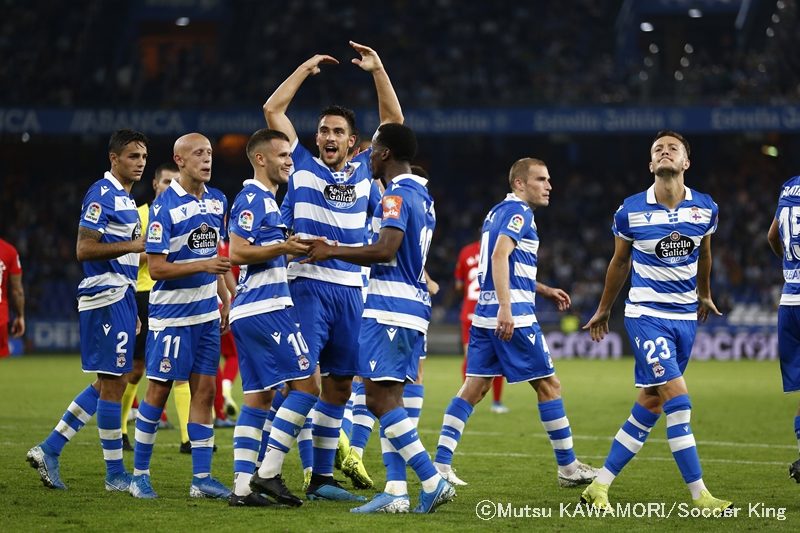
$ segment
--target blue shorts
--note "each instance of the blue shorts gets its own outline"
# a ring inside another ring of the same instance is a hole
[[[263,391],[279,386],[287,381],[303,379],[313,375],[317,363],[315,354],[311,354],[298,325],[295,309],[292,307],[284,309],[237,319],[231,325],[239,356],[239,365],[244,394]]]
[[[638,318],[625,318],[624,322],[635,357],[634,379],[636,387],[650,387],[664,384],[671,380],[682,376],[688,364],[697,328],[697,320],[677,320],[657,318],[648,316],[642,316]]]
[[[364,318],[362,324],[359,339],[359,357],[360,367],[359,376],[374,381],[390,381],[405,382],[406,380],[415,381],[417,376],[421,341],[423,333],[413,329],[396,326],[381,324],[372,318]]]
[[[191,374],[198,374],[216,376],[220,357],[220,320],[215,320],[188,326],[171,326],[159,331],[150,330],[146,342],[146,369],[147,377],[159,381],[188,381]]]
[[[783,387],[784,392],[792,392],[800,390],[800,306],[779,306],[778,315],[778,347]]]
[[[510,384],[540,379],[554,375],[555,370],[548,346],[538,322],[526,327],[516,327],[510,341],[502,341],[496,336],[494,328],[480,328],[472,326],[470,330],[470,339],[467,349],[467,362],[466,375],[476,377],[491,377],[503,375]]]
[[[80,342],[82,368],[84,372],[108,374],[118,376],[131,372],[132,368],[136,333],[137,308],[134,288],[128,288],[122,300],[99,308],[79,312]]]
[[[427,334],[423,334],[421,338],[418,341],[415,347],[415,353],[418,360],[425,360],[427,357]]]
[[[291,294],[305,339],[311,353],[318,354],[321,375],[354,376],[358,370],[359,331],[363,309],[362,288],[345,286],[302,278],[298,278],[289,284]]]

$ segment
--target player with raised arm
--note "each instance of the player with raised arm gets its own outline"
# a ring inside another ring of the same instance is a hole
[[[598,343],[608,333],[611,308],[632,267],[631,286],[625,306],[625,325],[635,356],[634,379],[639,392],[630,415],[615,436],[604,465],[593,482],[581,495],[584,502],[600,508],[609,508],[608,489],[616,477],[641,448],[663,411],[666,415],[666,431],[669,446],[696,507],[722,511],[732,502],[714,498],[706,488],[690,422],[692,407],[683,375],[687,366],[695,337],[698,319],[705,322],[710,313],[720,314],[711,297],[711,236],[717,228],[718,208],[710,196],[690,189],[684,185],[684,173],[690,166],[688,141],[680,134],[670,131],[659,131],[651,145],[649,169],[654,175],[654,184],[645,191],[626,198],[615,214],[612,229],[615,236],[615,249],[606,274],[604,289],[596,312],[584,327]]]
[[[469,334],[480,291],[480,285],[478,279],[478,265],[480,253],[480,241],[475,241],[464,246],[459,253],[454,274],[454,291],[464,293],[460,315],[461,329],[461,335],[464,357],[462,365],[462,375],[466,380],[467,358],[467,350],[470,338]],[[502,402],[503,376],[496,376],[492,383],[493,402],[490,411],[497,414],[506,414],[509,410]]]
[[[321,111],[316,137],[319,157],[315,157],[299,143],[295,129],[285,112],[305,79],[320,72],[320,65],[339,63],[329,55],[315,55],[301,65],[276,89],[263,106],[265,117],[270,128],[284,132],[290,140],[295,171],[290,178],[286,195],[281,206],[281,214],[288,228],[300,237],[308,239],[323,238],[345,247],[362,246],[367,219],[378,208],[381,193],[373,182],[368,162],[371,150],[366,150],[348,161],[349,153],[357,138],[354,112],[338,106],[331,106]],[[308,499],[361,500],[340,486],[333,478],[334,462],[344,410],[351,392],[352,377],[357,372],[358,334],[363,307],[361,271],[358,266],[335,259],[312,264],[290,261],[287,270],[292,298],[297,307],[302,329],[311,353],[319,354],[319,368],[322,378],[321,395],[312,415],[313,453],[313,472],[306,492]],[[368,47],[352,42],[351,46],[362,56],[351,61],[372,75],[377,91],[380,123],[402,123],[403,117],[395,92],[377,53]]]
[[[214,440],[212,412],[216,376],[220,353],[220,331],[227,329],[229,297],[222,275],[230,269],[230,259],[217,256],[218,241],[225,227],[227,200],[222,192],[206,185],[211,180],[212,148],[208,138],[198,133],[190,133],[179,138],[174,144],[174,159],[181,173],[153,203],[146,233],[146,249],[150,274],[156,282],[150,294],[149,321],[150,334],[146,342],[147,391],[138,411],[135,430],[134,473],[129,492],[136,498],[156,498],[150,479],[150,464],[159,420],[174,381],[189,381],[191,393],[191,402],[187,429],[192,446],[193,475],[189,493],[190,497],[228,498],[231,492],[210,475]],[[224,308],[218,309],[218,296],[222,298]]]
[[[785,393],[800,391],[800,286],[798,282],[800,271],[800,226],[797,222],[800,218],[800,176],[794,176],[783,184],[779,196],[776,212],[768,232],[768,241],[773,252],[783,260],[783,273],[785,282],[783,287],[778,310],[778,346],[783,389]],[[800,483],[800,458],[789,466],[789,476]],[[799,406],[794,421],[794,432],[800,449],[800,408]]]
[[[78,308],[79,312],[82,370],[87,373],[97,373],[97,380],[75,397],[55,428],[45,441],[29,450],[27,454],[27,461],[37,469],[45,486],[58,489],[67,489],[60,478],[59,457],[65,445],[96,412],[98,429],[106,467],[105,488],[110,491],[127,491],[132,480],[123,463],[121,417],[121,400],[127,381],[124,376],[131,371],[137,323],[135,288],[140,253],[144,250],[142,231],[135,202],[130,193],[133,184],[141,179],[147,160],[147,138],[140,132],[124,129],[113,132],[109,141],[110,170],[89,188],[82,205],[76,252],[84,272],[84,278],[78,286]]]
[[[299,320],[290,295],[286,273],[286,255],[304,255],[308,247],[300,243],[297,236],[288,237],[275,196],[279,185],[287,183],[292,167],[291,149],[288,136],[276,130],[263,129],[253,133],[245,150],[254,170],[254,177],[246,181],[233,203],[230,226],[230,252],[233,263],[243,265],[231,314],[231,325],[239,352],[244,401],[234,432],[234,489],[230,499],[230,506],[271,506],[265,494],[286,505],[299,506],[304,502],[288,490],[281,475],[283,462],[319,395],[319,386],[315,376],[316,354],[310,352],[298,325]],[[263,440],[262,431],[268,416],[274,390],[286,383],[289,391],[272,419],[266,454],[258,471],[254,476],[256,459]]]
[[[24,336],[25,330],[24,293],[22,281],[22,269],[18,253],[14,246],[0,238],[0,359],[9,355],[8,329],[9,315],[9,300],[14,314],[14,319],[11,324],[11,335],[16,338]]]
[[[368,291],[359,338],[359,374],[364,380],[367,406],[381,423],[387,479],[386,489],[365,505],[351,510],[357,513],[408,512],[410,505],[407,486],[405,464],[411,466],[423,484],[416,512],[428,513],[455,497],[454,488],[437,473],[403,405],[403,386],[416,378],[416,358],[430,319],[430,299],[424,277],[424,267],[435,225],[433,201],[428,192],[426,180],[410,173],[410,162],[416,153],[417,143],[412,130],[400,124],[385,124],[380,126],[373,140],[370,162],[373,173],[388,186],[382,200],[383,214],[379,240],[371,245],[359,247],[332,245],[320,240],[306,241],[311,248],[305,261],[317,262],[336,259],[359,265],[372,265]]]
[[[573,450],[572,434],[561,396],[561,388],[546,341],[535,314],[535,294],[552,300],[560,311],[569,309],[570,296],[563,289],[549,287],[536,280],[540,240],[534,218],[534,209],[549,206],[552,187],[549,172],[544,162],[533,158],[522,158],[511,166],[508,180],[511,191],[504,200],[490,210],[483,223],[478,274],[480,293],[471,326],[467,354],[466,380],[445,411],[434,465],[446,480],[458,485],[464,485],[452,469],[453,454],[475,405],[483,399],[496,376],[504,376],[511,383],[529,382],[538,398],[539,417],[553,447],[557,464],[557,476],[560,487],[570,487],[588,483],[595,477],[594,469],[578,460]]]

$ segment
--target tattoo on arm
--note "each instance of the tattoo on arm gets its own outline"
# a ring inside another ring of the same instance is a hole
[[[79,225],[78,234],[78,241],[85,240],[92,240],[98,243],[103,235],[99,231],[90,229]]]

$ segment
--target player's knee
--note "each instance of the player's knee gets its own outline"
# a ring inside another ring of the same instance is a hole
[[[468,376],[459,392],[458,396],[469,403],[474,406],[482,400],[488,392],[490,390],[493,378],[487,378]]]

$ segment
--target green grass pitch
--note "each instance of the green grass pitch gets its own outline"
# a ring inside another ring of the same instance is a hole
[[[353,516],[348,503],[308,502],[300,509],[231,509],[226,502],[190,499],[187,494],[191,473],[190,456],[178,454],[178,430],[160,430],[152,465],[153,485],[161,497],[153,501],[136,501],[127,494],[107,493],[102,486],[104,468],[95,422],[90,422],[63,451],[61,473],[69,491],[54,491],[42,487],[37,474],[25,461],[26,450],[43,439],[53,427],[72,398],[92,377],[82,374],[77,356],[29,356],[0,361],[0,530],[5,531],[252,531],[303,531],[486,530],[611,531],[620,530],[711,531],[779,529],[797,531],[800,526],[800,487],[788,478],[787,465],[798,457],[792,426],[799,397],[782,394],[777,363],[751,362],[692,362],[686,375],[694,408],[692,422],[707,484],[714,495],[733,500],[739,516],[719,519],[679,516],[689,497],[666,443],[662,419],[641,452],[616,481],[610,492],[612,503],[629,504],[631,517],[574,517],[581,489],[561,489],[557,486],[553,453],[539,421],[534,393],[527,384],[506,387],[504,399],[512,412],[501,416],[489,413],[489,399],[477,407],[455,456],[455,467],[469,485],[458,489],[457,499],[431,515]],[[636,392],[632,386],[632,359],[617,361],[557,361],[578,458],[600,467],[613,437],[628,414]],[[460,385],[460,358],[430,356],[425,367],[425,402],[419,431],[427,450],[434,451],[444,409]],[[213,473],[228,485],[232,478],[232,429],[216,430],[219,452],[214,456]],[[380,488],[384,478],[377,437],[372,438],[366,452],[367,468]],[[284,469],[289,487],[299,493],[302,478],[296,453],[291,452]],[[484,499],[512,512],[512,516],[481,520],[475,510]],[[420,485],[409,470],[411,503],[415,506]],[[126,467],[132,468],[132,454],[125,454]],[[773,515],[779,507],[784,509],[783,520]],[[171,399],[167,413],[176,420]],[[521,516],[549,512],[549,517]],[[648,518],[645,505],[655,505]],[[668,512],[675,503],[669,518],[656,516]]]

